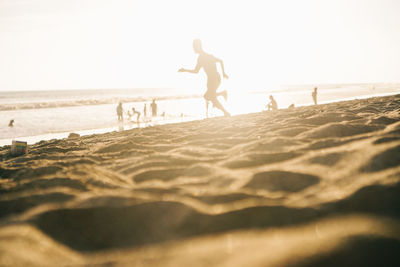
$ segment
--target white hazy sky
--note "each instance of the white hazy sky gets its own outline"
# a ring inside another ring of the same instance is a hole
[[[400,0],[261,0],[257,1],[211,0],[64,0],[0,0],[0,90],[68,89],[89,88],[135,88],[139,87],[192,88],[204,88],[204,75],[193,75],[176,72],[181,67],[195,67],[196,57],[192,50],[192,39],[198,38],[202,39],[205,50],[223,59],[230,79],[225,85],[236,90],[265,89],[276,84],[372,82],[400,82]]]

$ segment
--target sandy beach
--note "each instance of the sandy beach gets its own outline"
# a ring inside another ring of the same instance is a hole
[[[114,266],[400,266],[400,95],[395,95],[236,116],[228,118],[223,117],[59,140],[43,141],[30,146],[28,155],[14,157],[9,154],[10,146],[0,147],[0,266],[80,266],[85,265]]]

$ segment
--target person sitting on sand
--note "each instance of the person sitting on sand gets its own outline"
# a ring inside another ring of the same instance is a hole
[[[13,127],[14,125],[14,119],[11,119],[8,125],[8,127]]]
[[[201,41],[198,39],[193,40],[193,48],[195,53],[199,54],[197,64],[193,70],[182,68],[177,71],[181,72],[198,73],[202,67],[207,76],[207,90],[204,97],[206,101],[206,106],[207,110],[206,115],[208,115],[208,101],[212,102],[213,106],[219,109],[223,112],[225,116],[230,116],[230,114],[222,105],[217,98],[219,96],[223,96],[226,100],[228,92],[224,91],[217,93],[217,90],[221,82],[221,78],[219,73],[217,69],[217,63],[220,63],[222,72],[224,78],[228,79],[228,77],[224,70],[224,65],[222,60],[217,58],[212,55],[207,53],[203,50]]]
[[[116,109],[118,118],[118,121],[123,121],[123,109],[122,104],[120,101]]]
[[[267,107],[268,111],[272,110],[274,111],[278,109],[278,107],[277,103],[271,94],[269,97],[270,101],[267,105]]]
[[[315,87],[313,93],[312,91],[312,96],[314,103],[314,105],[317,105],[317,87]]]
[[[151,104],[152,116],[152,117],[156,117],[157,115],[157,105],[155,101],[155,100],[154,98]]]

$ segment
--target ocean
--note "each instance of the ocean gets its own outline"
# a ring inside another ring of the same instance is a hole
[[[137,127],[147,127],[162,124],[182,122],[186,121],[204,119],[206,114],[205,102],[200,91],[198,95],[183,94],[181,89],[88,89],[82,90],[20,91],[0,92],[0,146],[10,145],[12,140],[26,141],[30,143],[57,138],[66,138],[69,133],[73,132],[83,135],[130,129]],[[220,99],[221,103],[234,115],[263,111],[268,101],[268,97],[271,93],[278,103],[279,108],[287,108],[291,103],[296,106],[313,105],[311,94],[314,85],[300,85],[298,86],[283,86],[279,89],[244,92],[228,92],[228,101]],[[324,103],[400,93],[400,84],[379,83],[381,84],[352,84],[318,85],[318,103]],[[118,122],[116,111],[117,103],[122,101],[124,110],[124,123]],[[150,102],[155,98],[158,105],[158,117],[151,117]],[[135,117],[129,120],[127,114],[133,107],[142,114],[138,123]],[[210,106],[209,117],[221,116],[223,113]],[[8,127],[10,119],[14,119],[14,127]],[[143,116],[145,103],[147,107],[147,117]]]

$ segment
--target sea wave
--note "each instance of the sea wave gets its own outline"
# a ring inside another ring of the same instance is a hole
[[[82,106],[95,105],[114,104],[120,102],[124,103],[135,102],[145,102],[152,101],[153,98],[159,101],[166,100],[173,100],[184,99],[197,98],[202,96],[200,95],[176,95],[174,96],[168,96],[152,97],[148,96],[144,97],[127,97],[123,98],[119,97],[114,97],[102,99],[67,100],[59,101],[37,102],[16,103],[2,104],[0,106],[0,111],[15,110],[35,109],[54,108],[67,107]]]

